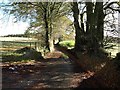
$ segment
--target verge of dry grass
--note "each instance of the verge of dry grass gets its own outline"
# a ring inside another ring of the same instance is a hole
[[[95,57],[90,57],[89,55],[85,54],[77,53],[77,55],[79,59],[76,61],[80,63],[77,63],[81,65],[79,66],[82,66],[84,69],[92,72],[92,70],[95,74],[92,77],[88,79],[83,81],[82,85],[80,87],[82,86],[95,88],[98,87],[96,88],[100,87],[105,88],[105,87],[110,88],[120,88],[120,84],[119,86],[120,80],[120,72],[116,70],[117,66],[113,63],[115,62],[113,61],[108,58],[100,58],[93,56]]]

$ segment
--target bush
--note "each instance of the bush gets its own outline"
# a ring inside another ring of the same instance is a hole
[[[36,51],[37,50],[34,50],[30,49],[32,50],[26,52],[26,53],[22,55],[22,58],[29,59],[38,60],[43,59],[42,54],[41,53]]]
[[[25,47],[20,49],[19,49],[14,52],[17,53],[22,53],[22,54],[30,51],[33,50],[35,51],[35,49],[30,47]]]

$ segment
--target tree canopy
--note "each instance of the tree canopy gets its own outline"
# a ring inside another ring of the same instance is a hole
[[[114,16],[114,13],[120,12],[119,6],[120,6],[119,2],[113,2],[109,1],[105,2],[102,1],[100,2],[89,0],[88,2],[82,1],[77,1],[77,0],[74,2],[30,2],[11,2],[7,5],[5,5],[5,6],[1,4],[1,8],[3,8],[5,12],[10,14],[14,16],[16,20],[15,21],[23,20],[24,21],[28,21],[30,22],[30,26],[29,29],[38,29],[38,32],[42,32],[44,37],[45,44],[45,48],[50,51],[53,51],[54,49],[54,37],[62,36],[62,35],[55,34],[57,31],[57,33],[61,32],[61,28],[64,27],[64,29],[68,30],[67,26],[66,28],[65,29],[64,24],[64,23],[68,26],[72,24],[68,17],[70,15],[71,18],[73,13],[74,22],[75,36],[75,49],[77,50],[97,48],[103,47],[104,34],[104,30],[107,29],[107,30],[115,33],[116,32],[117,32],[115,23],[114,23],[116,19]],[[110,15],[113,19],[111,20],[109,19]],[[63,20],[67,20],[67,22],[63,22],[65,21]],[[111,29],[107,28],[110,27]]]

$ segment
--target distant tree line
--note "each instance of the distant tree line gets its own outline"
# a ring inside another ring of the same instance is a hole
[[[2,37],[27,37],[27,35],[25,34],[12,34],[10,35],[6,35]]]

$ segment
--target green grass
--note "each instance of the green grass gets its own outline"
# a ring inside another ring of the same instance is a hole
[[[75,44],[75,41],[73,40],[69,40],[65,41],[62,41],[59,43],[60,45],[68,48],[69,49],[73,48]]]
[[[28,61],[30,59],[23,58],[22,55],[24,54],[21,54],[13,52],[5,52],[7,53],[2,53],[2,62],[11,62],[24,61]]]
[[[111,51],[111,57],[115,57],[116,55],[116,53],[120,52],[120,44],[118,43],[109,43],[109,45],[113,45],[113,47],[112,47],[104,50],[107,51],[109,54]],[[70,49],[74,48],[75,41],[73,40],[68,40],[66,41],[62,41],[58,44],[60,44],[60,46],[67,47],[69,49]]]
[[[28,42],[3,42],[2,40],[2,46],[3,48],[7,48],[10,47],[8,48],[13,47],[11,48],[15,47],[19,47],[30,46],[30,43]],[[32,43],[32,45],[33,45],[33,44]]]
[[[8,54],[2,55],[2,62],[27,62],[35,60],[34,61],[36,60],[34,59],[32,59],[28,57],[23,57],[22,54],[10,53],[12,54]]]
[[[119,51],[120,53],[120,44],[118,43],[108,43],[111,45],[115,45],[111,48],[105,49],[106,51],[110,53],[111,51],[111,56],[114,58]]]
[[[69,57],[67,55],[63,53],[62,56],[64,59],[68,59]]]
[[[2,42],[2,47],[0,47],[4,49],[2,50],[1,51],[0,57],[2,57],[2,62],[19,62],[17,61],[23,62],[24,60],[24,62],[32,60],[32,59],[22,57],[22,56],[24,53],[19,54],[21,53],[17,53],[14,51],[23,47],[29,47],[30,45],[30,43],[28,42],[13,42],[9,41],[11,42],[3,41]],[[31,43],[31,46],[34,47],[34,43]]]

